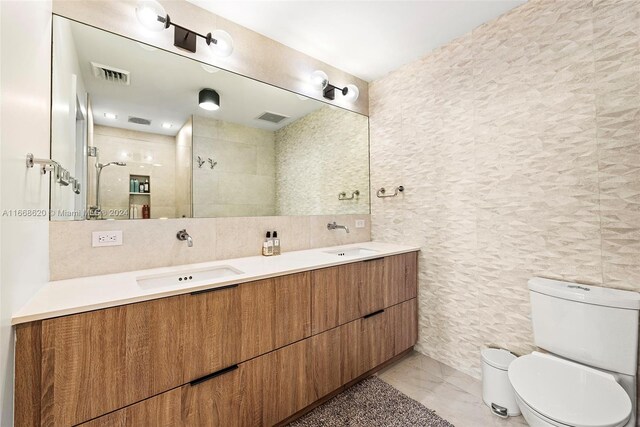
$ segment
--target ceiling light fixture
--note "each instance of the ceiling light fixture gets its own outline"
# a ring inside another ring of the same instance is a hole
[[[335,98],[335,93],[336,89],[341,92],[344,97],[347,101],[353,102],[357,100],[359,95],[359,89],[353,84],[346,85],[345,87],[341,88],[334,85],[330,84],[327,74],[320,70],[316,70],[311,74],[310,79],[313,86],[317,89],[323,91],[323,97],[327,99],[334,100]]]
[[[104,115],[105,118],[114,120],[117,119],[117,115],[115,113],[111,113],[105,112]]]
[[[199,107],[209,111],[214,111],[220,109],[220,96],[215,90],[206,88],[199,91]]]
[[[138,2],[135,10],[138,21],[146,28],[152,31],[161,31],[172,26],[174,27],[174,46],[196,53],[196,41],[198,36],[206,40],[207,45],[211,46],[214,53],[221,57],[228,57],[233,51],[233,41],[231,37],[227,32],[218,29],[205,35],[203,35],[171,22],[170,16],[166,12],[162,5],[154,0],[143,0]]]
[[[170,123],[164,122],[166,123],[162,123],[162,127],[166,129],[168,129],[172,128],[172,124]]]

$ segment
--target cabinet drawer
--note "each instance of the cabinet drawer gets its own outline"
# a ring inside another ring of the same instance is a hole
[[[369,313],[384,307],[384,296],[383,292],[384,280],[384,258],[361,262],[339,266],[338,273],[338,310],[339,324],[343,324],[359,318]]]
[[[388,307],[416,297],[417,293],[417,252],[410,253],[391,256],[385,258],[384,275],[385,273],[384,294],[385,306]]]
[[[182,384],[184,304],[185,295],[47,320],[42,322],[41,350],[42,388],[41,421],[43,425],[73,425],[90,419]]]
[[[196,293],[185,296],[184,349],[184,375],[182,384],[240,362],[240,344],[241,324],[240,293],[238,285],[225,288],[221,288],[202,293]]]

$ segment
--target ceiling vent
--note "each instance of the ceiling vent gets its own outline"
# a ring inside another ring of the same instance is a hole
[[[143,118],[129,116],[128,121],[130,123],[132,123],[142,125],[151,125],[151,120]]]
[[[275,113],[269,112],[265,112],[256,118],[259,120],[261,120],[277,124],[284,120],[285,119],[289,117]]]
[[[116,83],[124,85],[130,85],[130,72],[125,70],[118,69],[114,67],[104,65],[93,62],[91,62],[91,66],[93,74],[96,78],[110,82]]]

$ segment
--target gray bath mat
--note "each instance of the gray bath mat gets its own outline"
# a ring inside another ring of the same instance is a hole
[[[453,425],[440,417],[433,411],[405,395],[387,383],[374,376],[364,380],[343,392],[289,425],[291,427],[408,427],[413,426],[436,427],[453,427]]]

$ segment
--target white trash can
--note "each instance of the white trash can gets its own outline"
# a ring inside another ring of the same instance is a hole
[[[516,402],[513,389],[508,377],[508,368],[510,363],[518,357],[504,349],[487,348],[481,350],[482,366],[482,378],[483,400],[489,407],[494,414],[500,417],[505,418],[509,416],[517,416],[521,414]]]

